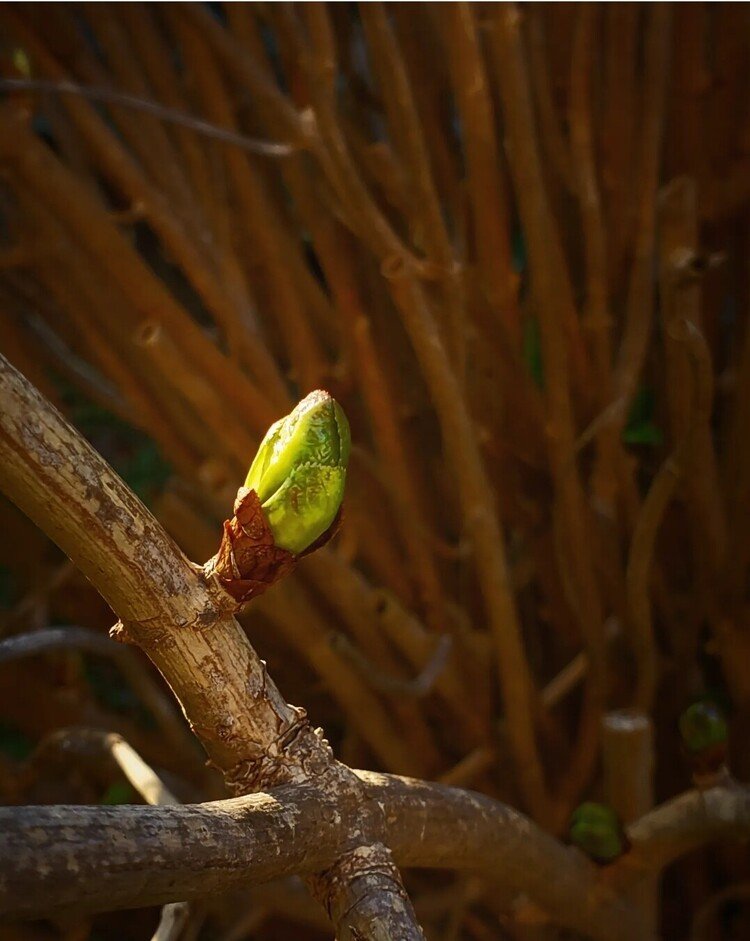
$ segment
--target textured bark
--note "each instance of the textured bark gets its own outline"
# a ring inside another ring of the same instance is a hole
[[[319,895],[325,899],[328,912],[336,931],[337,941],[359,941],[363,936],[378,941],[424,941],[424,935],[417,922],[416,917],[389,849],[379,842],[367,846],[356,847],[338,858],[332,868],[315,877],[314,882]],[[357,912],[357,920],[352,918],[352,912]]]
[[[358,809],[311,784],[297,784],[242,798],[171,808],[133,807],[46,807],[0,808],[0,825],[4,836],[0,858],[0,912],[7,917],[30,917],[70,910],[97,911],[203,897],[247,883],[259,883],[292,873],[309,874],[331,869],[349,854],[348,843],[357,825]],[[648,936],[622,892],[704,843],[750,838],[750,792],[736,785],[689,792],[655,809],[626,829],[633,850],[606,871],[606,879],[582,854],[563,845],[516,811],[480,794],[394,776],[356,771],[370,801],[383,809],[384,829],[374,831],[375,841],[389,846],[397,865],[472,870],[507,890],[525,894],[557,923],[593,938],[620,940]],[[386,861],[377,853],[372,876],[387,879]],[[335,899],[331,910],[338,912],[342,904]],[[331,885],[339,898],[343,889]]]
[[[0,808],[3,834],[3,860],[0,864],[0,911],[7,916],[30,918],[65,910],[98,911],[160,904],[206,896],[246,883],[263,881],[291,873],[306,872],[332,865],[346,838],[345,823],[315,787],[301,786],[208,804],[165,808],[141,806]]]
[[[0,912],[20,918],[40,914],[40,897],[46,914],[73,909],[99,911],[201,897],[242,884],[261,882],[292,873],[308,874],[337,867],[357,826],[359,810],[306,783],[236,799],[167,809],[140,807],[58,807],[0,808],[4,842],[0,862]],[[384,827],[373,835],[391,848],[396,863],[411,866],[476,870],[491,880],[526,893],[561,923],[596,937],[615,937],[608,928],[615,916],[627,931],[635,930],[626,906],[597,886],[597,869],[579,854],[564,847],[522,815],[481,795],[393,776],[357,772],[371,803],[383,809]],[[326,884],[335,894],[331,909],[340,920],[347,896],[340,879],[316,878],[317,889]],[[357,849],[366,876],[388,880],[389,874],[380,853],[372,868]]]

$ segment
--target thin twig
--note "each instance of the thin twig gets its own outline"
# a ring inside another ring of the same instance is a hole
[[[431,692],[438,677],[444,668],[452,646],[452,638],[447,633],[439,637],[433,654],[417,677],[407,680],[383,672],[365,656],[358,649],[343,633],[332,633],[330,637],[331,646],[350,660],[374,688],[386,693],[398,694],[416,698],[422,698]]]
[[[707,420],[710,413],[712,388],[710,357],[705,341],[696,326],[691,321],[683,321],[683,334],[688,354],[694,367],[692,413],[684,434],[655,476],[636,523],[628,556],[626,575],[629,621],[638,668],[634,705],[646,712],[650,711],[658,683],[656,642],[653,633],[649,588],[649,582],[657,535],[667,509],[681,480],[688,470],[692,459],[698,431]]]
[[[361,237],[371,245],[373,251],[382,259],[394,256],[409,264],[414,270],[421,271],[424,264],[406,246],[387,218],[380,210],[361,178],[338,120],[335,92],[333,81],[336,66],[335,49],[328,12],[323,5],[309,4],[303,8],[311,41],[311,52],[309,60],[309,77],[314,106],[314,124],[312,128],[316,144],[315,155],[320,162],[330,185],[338,195],[343,206],[353,213]]]
[[[160,120],[190,129],[200,134],[251,153],[271,157],[287,157],[299,149],[296,145],[256,139],[195,117],[189,114],[144,98],[108,88],[83,85],[67,80],[0,78],[0,91],[30,91],[60,94],[73,94],[95,101],[124,107],[150,115]]]
[[[483,57],[480,36],[473,3],[449,3],[441,9],[445,20],[446,44],[463,134],[463,146],[467,168],[467,184],[471,207],[473,234],[473,246],[482,287],[487,296],[493,315],[500,320],[513,348],[517,349],[520,343],[520,315],[518,307],[518,277],[513,268],[511,245],[509,199],[507,191],[506,169],[496,135],[496,119]]]
[[[25,316],[25,322],[31,331],[50,351],[55,358],[68,373],[78,381],[94,400],[100,402],[113,413],[132,423],[132,416],[128,414],[127,406],[116,387],[111,384],[108,379],[91,366],[86,360],[76,354],[59,334],[43,319],[32,311]]]
[[[576,159],[573,150],[573,141],[566,138],[562,120],[555,99],[550,70],[548,40],[545,31],[544,12],[542,8],[530,6],[528,10],[528,43],[530,72],[537,110],[541,142],[545,150],[548,164],[569,192],[574,194],[577,190]],[[576,56],[574,52],[573,59],[575,69]]]
[[[0,663],[9,662],[26,657],[54,651],[83,651],[113,660],[118,666],[134,691],[153,715],[166,739],[181,753],[198,757],[193,736],[160,687],[149,674],[145,665],[139,661],[133,651],[92,630],[75,626],[57,626],[14,636],[0,641]]]
[[[653,262],[656,228],[656,197],[665,118],[667,70],[671,16],[671,10],[666,4],[649,7],[645,51],[645,76],[643,88],[643,132],[639,157],[637,205],[638,218],[633,257],[627,291],[626,314],[614,377],[614,398],[622,403],[612,424],[618,435],[624,426],[627,418],[627,409],[635,392],[644,363],[651,333],[654,302],[653,279]]]
[[[578,654],[540,691],[540,704],[547,709],[552,709],[576,687],[584,678],[589,668],[588,658],[584,650]],[[609,618],[604,627],[606,640],[610,642],[620,634],[620,625],[616,618]]]

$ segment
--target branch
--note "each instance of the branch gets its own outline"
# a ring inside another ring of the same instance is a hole
[[[155,905],[207,896],[240,885],[332,865],[346,835],[344,822],[335,823],[332,804],[318,789],[303,785],[262,794],[205,804],[168,807],[133,806],[103,807],[40,806],[0,809],[4,837],[0,868],[0,913],[17,918],[38,918],[43,911],[100,911]]]
[[[662,5],[650,9],[644,44],[645,68],[641,147],[639,158],[637,206],[638,220],[628,287],[623,332],[614,377],[614,397],[620,404],[613,424],[619,434],[627,421],[627,411],[643,367],[651,334],[654,302],[653,281],[653,260],[655,244],[656,218],[655,208],[665,112],[667,67],[670,43],[671,10]]]
[[[160,120],[187,128],[203,135],[254,154],[272,157],[285,157],[296,151],[294,145],[257,139],[240,134],[182,111],[139,96],[131,95],[114,89],[79,84],[68,80],[1,78],[0,91],[18,91],[27,90],[37,92],[78,95],[90,100],[124,107],[145,113]]]
[[[180,801],[166,786],[156,773],[120,735],[91,729],[71,729],[60,735],[54,736],[51,745],[64,749],[68,755],[74,755],[69,746],[93,747],[98,751],[109,755],[132,786],[149,805],[179,805]],[[165,905],[152,941],[171,941],[177,937],[190,918],[191,912],[189,904],[182,900]]]
[[[750,789],[733,783],[729,786],[721,785],[705,790],[691,790],[659,806],[625,829],[631,845],[631,851],[611,869],[630,873],[625,881],[636,881],[645,874],[661,871],[679,857],[707,843],[718,841],[750,839]]]
[[[424,941],[424,936],[389,849],[380,843],[358,847],[338,859],[334,867],[315,879],[322,897],[326,899],[327,910],[335,928],[337,941],[359,941],[363,936],[376,941]],[[359,928],[354,929],[352,915],[356,909]]]
[[[179,800],[164,784],[155,772],[121,736],[108,734],[102,736],[103,744],[128,780],[149,805],[179,805]],[[162,910],[159,923],[151,941],[173,941],[179,937],[181,932],[191,918],[191,907],[186,901],[177,901],[165,905]]]
[[[605,799],[625,824],[639,819],[653,807],[654,771],[654,735],[653,724],[647,715],[634,709],[607,712],[603,718],[602,753]]]
[[[249,883],[259,883],[293,873],[307,874],[331,868],[343,854],[347,832],[356,811],[334,800],[319,787],[304,783],[242,798],[163,809],[144,807],[58,807],[0,808],[0,826],[5,837],[0,854],[0,912],[15,917],[39,917],[41,898],[48,914],[74,909],[91,911],[160,904],[176,899],[193,899]],[[567,848],[515,810],[482,795],[390,775],[356,772],[369,802],[383,811],[384,829],[378,835],[400,866],[475,870],[508,891],[526,894],[559,923],[592,937],[622,941],[639,935],[632,910],[597,882],[597,869],[582,855]],[[380,856],[375,870],[382,875],[384,861]]]
[[[657,646],[654,634],[649,593],[649,584],[658,533],[669,505],[692,461],[700,430],[705,428],[711,413],[712,389],[712,376],[710,356],[706,343],[698,327],[686,319],[681,335],[693,367],[691,408],[683,435],[655,475],[636,521],[628,556],[626,571],[627,603],[631,634],[631,640],[637,663],[637,678],[634,699],[635,705],[643,711],[650,711],[658,684]]]
[[[188,561],[158,523],[107,464],[5,360],[0,358],[0,488],[50,535],[97,588],[126,625],[127,634],[140,645],[164,675],[213,761],[227,774],[242,766],[246,771],[265,754],[263,750],[300,724],[298,712],[284,701],[232,614],[222,593],[204,577],[202,570]]]
[[[609,400],[609,378],[611,359],[611,340],[612,320],[609,305],[607,279],[607,233],[597,173],[595,142],[593,77],[594,42],[600,14],[594,6],[585,4],[578,8],[575,32],[573,62],[571,73],[569,117],[570,129],[570,166],[580,207],[585,256],[586,294],[584,323],[591,334],[590,342],[600,399]],[[537,43],[534,37],[541,24],[538,16],[532,16],[530,21],[532,60]]]
[[[166,903],[176,899],[193,899],[249,883],[260,883],[293,873],[308,873],[328,869],[344,854],[350,820],[326,791],[305,782],[242,798],[170,808],[132,807],[0,807],[0,826],[5,837],[0,852],[0,912],[6,916],[39,918],[42,898],[44,915],[71,910],[97,911]],[[379,835],[399,866],[472,870],[512,892],[524,893],[557,923],[594,938],[622,941],[644,935],[636,913],[616,892],[659,872],[678,857],[710,842],[750,839],[750,789],[735,785],[688,792],[654,809],[626,829],[632,850],[606,870],[606,882],[599,879],[596,868],[582,855],[566,847],[510,807],[478,794],[395,776],[356,771],[368,799],[384,811],[385,829]]]
[[[504,163],[496,136],[496,121],[483,56],[481,37],[477,23],[475,5],[464,3],[448,4],[441,8],[446,36],[446,51],[461,125],[467,176],[466,185],[471,207],[471,218],[479,279],[495,315],[500,319],[515,348],[520,345],[520,319],[518,305],[518,276],[513,268],[507,186]]]

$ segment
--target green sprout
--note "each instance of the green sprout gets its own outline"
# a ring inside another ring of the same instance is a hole
[[[600,863],[609,863],[622,854],[625,848],[621,825],[615,812],[608,806],[592,802],[584,802],[572,814],[569,832],[572,843],[580,848],[591,858]]]
[[[132,803],[136,803],[138,799],[133,789],[127,781],[117,781],[110,785],[103,794],[100,800],[100,804],[111,806]]]
[[[693,704],[684,711],[680,717],[678,723],[681,736],[687,752],[693,755],[712,749],[716,749],[726,744],[728,736],[726,721],[720,709],[713,702],[702,700]]]
[[[314,391],[302,400],[289,415],[273,424],[263,440],[248,472],[245,485],[256,492],[277,546],[296,554],[303,552],[331,527],[339,511],[344,493],[347,465],[351,442],[348,422],[342,409],[326,391]]]

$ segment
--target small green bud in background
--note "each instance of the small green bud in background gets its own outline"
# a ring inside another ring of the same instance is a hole
[[[580,848],[591,858],[600,863],[611,862],[623,853],[625,848],[625,840],[619,820],[614,811],[607,806],[593,802],[584,802],[572,814],[569,831],[571,842]]]
[[[694,754],[726,744],[728,737],[727,724],[721,711],[713,702],[703,700],[693,704],[684,711],[679,719],[679,729],[685,748],[689,753]]]
[[[125,781],[117,781],[110,785],[101,797],[100,803],[104,805],[118,805],[132,803],[138,803],[139,799],[130,784]]]
[[[727,763],[728,745],[728,730],[725,717],[718,705],[707,699],[694,703],[683,712],[679,719],[678,724],[684,751],[692,773],[694,784],[700,789],[715,785],[723,775],[728,775]]]
[[[289,415],[273,424],[263,440],[249,470],[245,483],[246,487],[255,490],[277,546],[295,554],[300,554],[329,529],[338,514],[343,499],[350,446],[350,430],[345,414],[336,401],[326,391],[314,391],[299,403]]]

